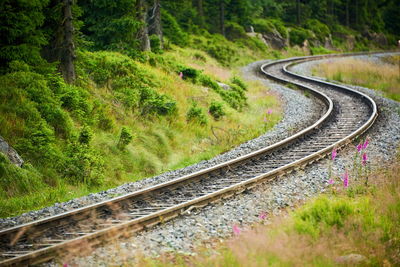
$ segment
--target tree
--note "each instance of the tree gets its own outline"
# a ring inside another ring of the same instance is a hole
[[[43,24],[45,18],[43,12],[48,3],[46,0],[32,0],[28,1],[22,0],[2,0],[0,3],[0,70],[5,71],[10,61],[15,60],[23,61],[28,64],[37,66],[39,62],[44,62],[41,57],[40,54],[41,47],[46,44],[46,40],[45,36],[40,28]]]
[[[219,20],[220,32],[224,37],[225,35],[225,2],[224,0],[220,0],[219,3]]]
[[[60,68],[64,78],[67,83],[73,83],[76,77],[74,63],[75,57],[76,59],[75,52],[75,47],[73,39],[74,33],[72,10],[73,0],[63,0],[63,29],[64,35],[61,55],[60,62]]]
[[[136,3],[136,9],[137,15],[136,17],[140,25],[139,29],[137,33],[137,39],[139,40],[140,46],[141,51],[150,51],[151,49],[149,35],[147,23],[147,5],[144,0],[137,0]]]
[[[160,49],[163,49],[163,35],[161,21],[161,7],[160,0],[154,0],[153,6],[150,11],[149,25],[150,25],[148,29],[150,34],[158,36],[158,37],[160,41]]]

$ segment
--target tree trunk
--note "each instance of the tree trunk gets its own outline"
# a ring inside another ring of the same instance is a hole
[[[224,0],[220,0],[220,30],[222,35],[225,36],[225,5]]]
[[[140,43],[140,49],[143,51],[150,51],[151,49],[149,36],[148,32],[147,19],[146,21],[147,15],[147,9],[144,0],[137,0],[136,4],[137,16],[138,19],[142,24],[138,32],[138,39]]]
[[[161,21],[161,7],[160,0],[154,0],[154,4],[151,13],[152,13],[150,18],[151,24],[151,25],[149,28],[149,30],[150,34],[154,34],[157,35],[160,41],[160,49],[163,49],[163,35]]]
[[[297,24],[299,25],[301,21],[300,16],[301,11],[300,8],[300,0],[296,0],[296,16]]]
[[[72,10],[73,0],[63,0],[63,13],[64,17],[63,22],[63,27],[64,35],[60,61],[60,68],[65,81],[68,83],[72,83],[75,81],[76,77],[74,63],[75,57],[76,59],[75,52],[75,47],[73,39],[74,31],[73,23]]]

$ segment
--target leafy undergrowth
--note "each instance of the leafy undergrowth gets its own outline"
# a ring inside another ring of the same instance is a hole
[[[327,193],[309,202],[285,216],[273,219],[266,224],[265,215],[260,215],[260,222],[249,230],[233,226],[234,238],[225,242],[208,244],[208,248],[200,248],[194,256],[170,254],[164,255],[156,260],[141,260],[139,266],[399,266],[400,262],[400,165],[398,160],[388,167],[375,172],[369,175],[368,184],[363,178],[357,181],[351,180],[350,186],[345,188],[341,183]]]
[[[343,59],[335,60],[334,63],[330,62],[322,63],[315,67],[313,71],[315,75],[325,77],[332,80],[362,86],[381,91],[387,97],[400,102],[400,88],[399,63],[399,59],[394,57],[386,60],[387,64],[382,64],[364,60],[347,58]]]
[[[0,217],[11,216],[91,193],[111,188],[126,182],[134,181],[210,158],[261,134],[274,126],[281,118],[280,105],[277,98],[258,82],[243,82],[232,68],[223,67],[220,62],[202,50],[175,48],[162,54],[144,54],[140,61],[116,52],[94,52],[80,51],[78,55],[77,71],[80,78],[75,86],[65,84],[60,76],[50,69],[33,68],[15,60],[11,65],[12,71],[0,77],[1,87],[8,90],[0,89],[0,133],[22,156],[27,163],[22,169],[12,166],[5,157],[0,159]],[[227,84],[231,87],[225,90],[217,85],[217,81]],[[272,114],[266,114],[269,109],[273,110]]]

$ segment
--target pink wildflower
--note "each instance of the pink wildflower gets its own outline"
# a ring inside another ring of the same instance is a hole
[[[268,123],[266,122],[268,121],[266,117],[263,118],[264,123]]]
[[[335,183],[333,179],[332,178],[328,180],[328,184],[331,185],[333,185]]]
[[[65,264],[64,262],[63,267],[69,267],[69,266],[66,262]]]
[[[182,80],[183,78],[183,73],[181,72],[180,71],[179,76]]]
[[[268,109],[267,112],[268,115],[272,114],[273,110],[272,112],[272,109]]]
[[[363,145],[361,143],[356,146],[358,147],[356,147],[358,152],[362,152],[361,151],[363,147]]]
[[[362,146],[362,149],[366,149],[368,147],[369,143],[369,141],[367,137],[366,139]]]
[[[235,235],[239,235],[241,231],[241,230],[237,225],[233,225],[233,231]]]
[[[364,152],[362,156],[362,164],[365,166],[367,164],[368,156],[367,158],[367,153]]]
[[[335,147],[332,151],[332,153],[331,157],[332,161],[334,161],[337,155],[337,150]]]
[[[262,220],[265,220],[267,216],[268,215],[264,212],[263,212],[259,214],[258,218]]]
[[[343,185],[346,189],[348,187],[349,183],[349,176],[347,170],[346,170],[343,176]]]

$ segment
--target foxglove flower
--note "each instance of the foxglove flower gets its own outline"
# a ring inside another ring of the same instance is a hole
[[[362,152],[360,151],[363,149],[363,145],[361,143],[356,146],[358,147],[356,147],[358,152]]]
[[[331,185],[333,185],[335,183],[333,179],[332,178],[328,180],[328,184]]]
[[[332,161],[334,161],[337,155],[337,150],[335,147],[332,151],[332,156],[331,154]]]
[[[367,153],[364,152],[362,156],[362,164],[365,166],[367,164],[368,156],[367,158]]]
[[[239,235],[241,231],[241,230],[237,225],[233,225],[233,231],[235,235]]]
[[[263,213],[260,213],[258,217],[260,218],[258,219],[265,220],[267,216],[268,215],[264,212],[261,212]]]
[[[343,176],[343,185],[346,189],[348,187],[349,183],[349,176],[347,170],[346,170]]]
[[[365,141],[363,144],[362,149],[364,150],[368,147],[369,143],[369,141],[367,137]]]

